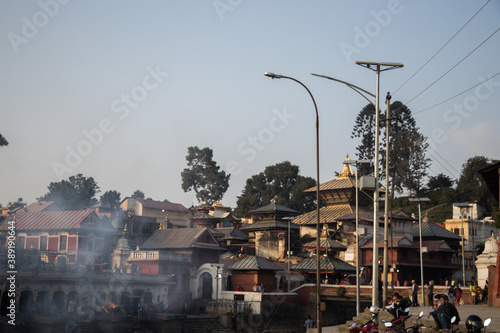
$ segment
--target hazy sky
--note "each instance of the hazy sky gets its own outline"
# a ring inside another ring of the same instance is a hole
[[[344,85],[309,75],[314,72],[347,81],[375,93],[376,74],[357,65],[354,61],[401,62],[405,68],[384,72],[380,76],[381,108],[388,90],[412,110],[418,125],[434,148],[429,151],[432,162],[430,176],[443,172],[457,179],[463,163],[475,154],[500,159],[500,75],[487,79],[499,72],[500,36],[500,3],[496,1],[264,1],[257,0],[161,1],[24,0],[0,2],[0,84],[0,131],[10,143],[0,149],[0,203],[4,205],[21,197],[29,203],[46,193],[48,184],[79,173],[94,177],[103,192],[117,189],[125,198],[139,188],[150,198],[181,203],[187,207],[197,203],[194,192],[183,193],[180,173],[186,166],[187,146],[210,147],[214,152],[214,159],[232,178],[222,204],[234,207],[247,179],[268,166],[287,160],[299,166],[302,175],[315,177],[315,116],[311,98],[300,85],[289,80],[272,80],[262,74],[267,71],[294,77],[307,85],[316,99],[320,116],[320,182],[334,179],[347,153],[354,159],[359,141],[350,137],[355,118],[367,101]],[[409,82],[405,82],[435,55]],[[477,85],[455,99],[449,98]],[[437,53],[457,33],[456,37]],[[464,26],[486,4],[484,8]]]

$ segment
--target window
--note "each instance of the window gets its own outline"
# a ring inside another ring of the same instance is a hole
[[[18,239],[18,244],[19,244],[18,246],[23,249],[25,248],[25,238],[24,236],[20,236]]]
[[[67,249],[67,236],[63,235],[61,235],[59,239],[59,250],[64,251]]]
[[[40,249],[38,250],[43,251],[47,250],[47,236],[40,236]]]
[[[88,252],[92,252],[93,251],[93,247],[94,241],[93,237],[88,237]]]

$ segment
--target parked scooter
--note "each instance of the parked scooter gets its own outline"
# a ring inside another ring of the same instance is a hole
[[[379,326],[378,315],[380,310],[378,306],[374,305],[369,308],[370,314],[371,312],[371,317],[369,321],[363,325],[358,325],[357,323],[353,323],[351,327],[349,329],[349,333],[378,333],[378,324]]]
[[[490,325],[492,320],[491,318],[486,319],[483,323],[482,319],[479,316],[475,315],[469,315],[471,316],[467,317],[466,322],[467,333],[481,333],[481,331],[484,327],[484,332],[486,332],[486,327]]]

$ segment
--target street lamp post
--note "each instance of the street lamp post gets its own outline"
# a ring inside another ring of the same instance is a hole
[[[464,233],[463,220],[463,216],[464,210],[470,208],[471,206],[467,202],[463,203],[456,203],[453,205],[460,208],[461,232],[462,258],[463,281],[463,286],[467,285],[466,284],[465,270],[464,241]]]
[[[379,277],[378,258],[378,213],[379,191],[379,132],[379,84],[380,72],[403,67],[405,65],[398,63],[368,62],[356,61],[356,64],[374,71],[376,72],[376,79],[375,124],[375,138],[374,161],[374,171],[375,185],[373,201],[373,209],[374,213],[373,222],[374,223],[373,230],[373,241],[372,290],[372,304],[374,305],[378,304],[379,293],[378,292]],[[388,263],[384,263],[385,266]]]
[[[313,102],[315,110],[316,116],[316,174],[317,178],[316,193],[316,199],[317,203],[316,207],[317,223],[317,234],[316,263],[316,311],[317,332],[321,333],[321,326],[320,297],[320,282],[321,284],[320,275],[320,221],[320,201],[319,192],[320,188],[319,169],[319,116],[317,106],[314,97],[310,91],[303,83],[298,80],[291,77],[281,75],[268,72],[265,72],[264,75],[271,78],[276,79],[289,79],[296,82],[306,89],[310,96]]]
[[[422,295],[422,304],[425,305],[424,283],[423,264],[423,258],[422,237],[422,229],[421,208],[421,202],[427,202],[431,200],[428,198],[410,198],[409,200],[411,201],[418,202],[419,214],[419,241],[420,263],[421,281],[422,289],[421,287]]]
[[[343,164],[354,164],[356,169],[355,172],[355,182],[356,190],[355,195],[356,205],[356,209],[355,213],[356,217],[355,227],[356,231],[356,312],[358,317],[361,311],[360,308],[360,292],[359,269],[359,263],[360,259],[359,252],[359,215],[358,192],[359,187],[358,180],[358,164],[365,164],[370,162],[366,160],[346,160]]]

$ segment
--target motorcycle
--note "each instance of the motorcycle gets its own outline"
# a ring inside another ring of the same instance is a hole
[[[469,315],[471,316],[467,317],[466,322],[467,333],[481,333],[481,331],[484,327],[484,333],[486,332],[486,327],[490,325],[492,320],[491,318],[486,319],[483,323],[482,319],[476,315]]]
[[[410,319],[411,315],[408,315],[410,308],[406,308],[404,311],[407,315],[397,318],[393,319],[390,323],[384,320],[382,320],[387,329],[386,331],[395,333],[396,332],[405,332],[406,330],[405,326],[405,322],[409,317]],[[422,315],[423,317],[423,313],[422,311]]]
[[[369,321],[363,325],[360,325],[356,323],[353,323],[351,327],[349,329],[349,333],[378,333],[378,327],[379,323],[378,318],[379,309],[378,306],[372,305],[369,310],[371,314],[371,317]]]
[[[418,333],[420,332],[420,328],[423,327],[423,324],[418,321],[423,317],[424,313],[425,312],[421,311],[418,316],[416,323],[407,328],[406,331],[408,333]]]

